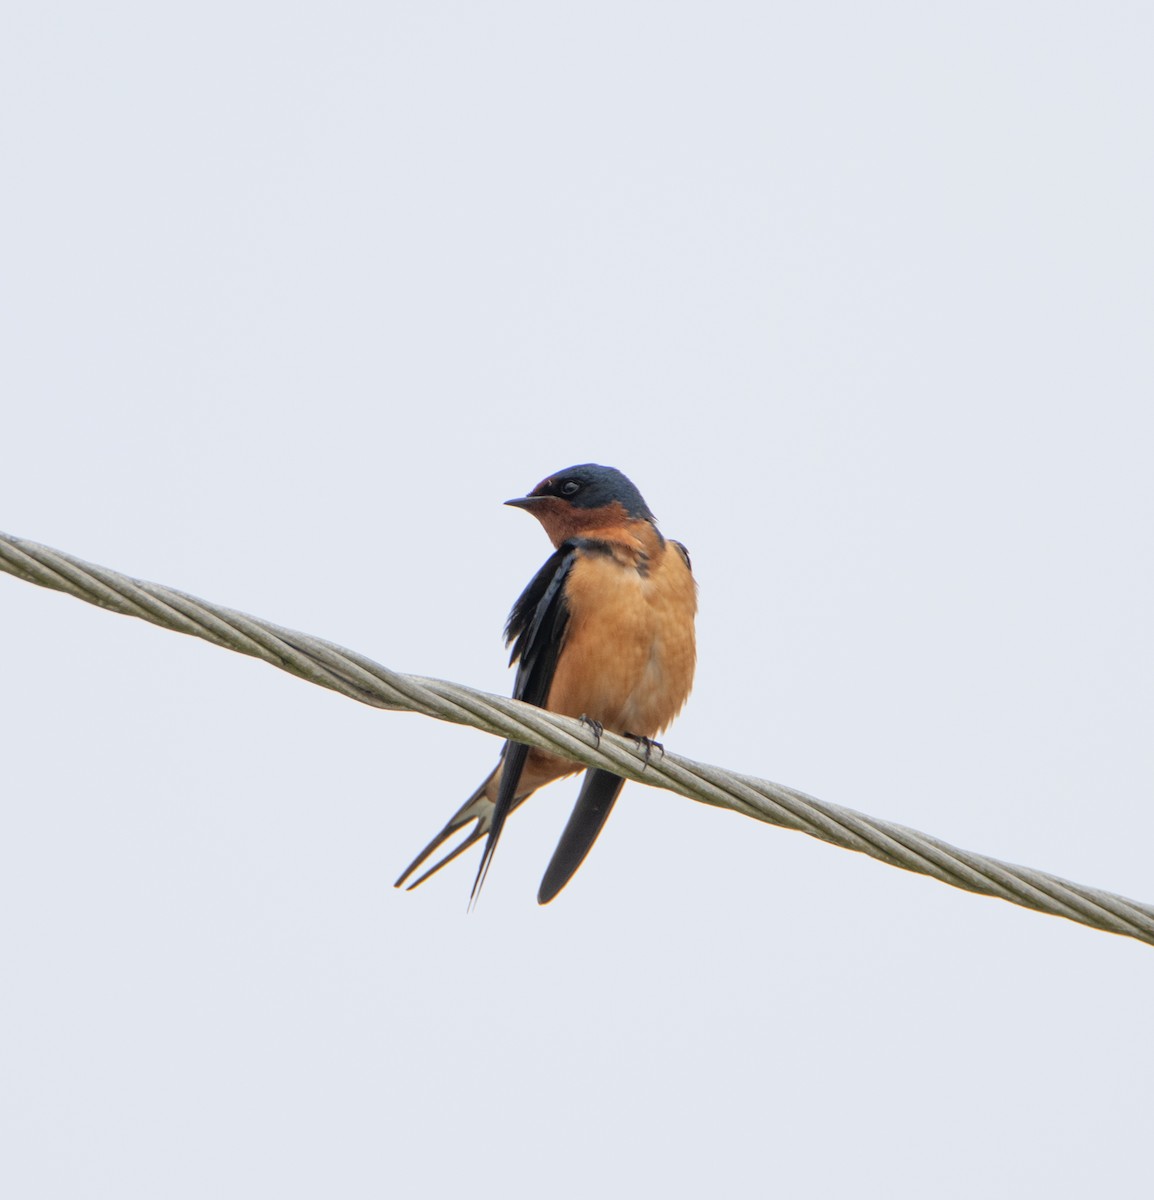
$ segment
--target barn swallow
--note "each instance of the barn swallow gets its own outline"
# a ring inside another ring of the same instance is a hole
[[[695,666],[696,587],[686,547],[662,537],[654,517],[635,485],[615,468],[586,463],[550,475],[525,496],[505,501],[536,516],[556,549],[514,604],[505,627],[506,644],[512,646],[510,665],[517,664],[514,698],[585,722],[598,740],[604,729],[635,739],[649,750],[683,706],[691,688]],[[487,837],[469,903],[478,897],[507,816],[542,785],[583,770],[579,763],[509,740],[497,766],[397,880],[399,888],[452,836],[473,823],[463,841],[407,886],[412,890],[483,837]],[[541,884],[537,903],[546,904],[562,890],[586,857],[612,809],[625,780],[607,770],[590,768]]]

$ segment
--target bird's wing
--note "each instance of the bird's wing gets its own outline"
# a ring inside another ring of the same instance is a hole
[[[518,664],[513,694],[515,698],[539,706],[545,705],[563,642],[569,614],[565,598],[565,584],[582,546],[575,538],[562,544],[535,575],[512,608],[505,627],[506,644],[512,646],[509,665]]]
[[[566,885],[587,856],[600,832],[625,782],[621,777],[601,769],[588,769],[579,796],[540,885],[537,902],[542,905],[549,903]]]
[[[563,645],[569,614],[565,596],[565,583],[582,548],[575,539],[562,544],[532,579],[512,609],[505,630],[507,643],[512,643],[511,663],[518,663],[518,669],[513,693],[515,698],[540,707],[545,705]],[[474,902],[483,884],[506,818],[515,805],[518,787],[529,749],[526,745],[512,741],[506,744],[497,799],[490,817],[487,839],[471,894],[470,903]]]

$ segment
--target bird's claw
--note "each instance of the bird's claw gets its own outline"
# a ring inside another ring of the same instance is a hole
[[[595,749],[599,748],[600,743],[604,730],[603,723],[587,716],[586,714],[582,714],[579,719],[579,722],[589,728],[593,736]]]
[[[643,769],[648,766],[654,750],[658,751],[663,758],[665,752],[663,744],[648,737],[625,732],[623,736],[637,743],[639,751],[643,751],[644,756]]]

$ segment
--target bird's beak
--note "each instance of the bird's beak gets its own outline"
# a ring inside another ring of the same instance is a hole
[[[531,512],[539,503],[548,497],[534,496],[531,495],[510,499],[504,502],[505,505],[524,509]]]

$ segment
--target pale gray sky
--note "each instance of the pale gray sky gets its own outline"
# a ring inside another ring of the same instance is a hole
[[[194,6],[8,2],[0,45],[3,188],[0,528],[347,644],[393,667],[507,692],[501,623],[549,547],[536,523],[500,503],[568,463],[596,460],[623,468],[693,558],[702,591],[698,686],[668,748],[779,781],[981,851],[1147,900],[1154,898],[1154,570],[1151,565],[1154,276],[1154,17],[1146,5],[203,3]],[[495,761],[495,739],[417,717],[374,712],[241,658],[0,576],[0,713],[7,748],[0,842],[0,1193],[12,1197],[755,1196],[1149,1196],[1154,956],[1147,947],[963,893],[750,821],[630,784],[589,862],[554,906],[537,909],[535,890],[575,792],[571,781],[543,792],[510,823],[477,912],[465,914],[475,858],[404,896],[390,882]]]

